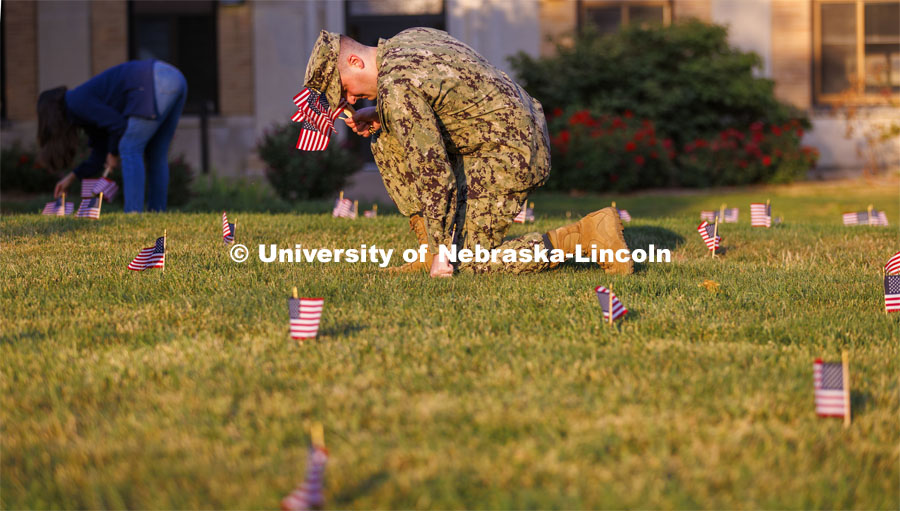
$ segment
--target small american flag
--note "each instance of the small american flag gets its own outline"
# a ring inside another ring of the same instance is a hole
[[[726,223],[738,223],[739,209],[737,208],[726,208],[724,211],[724,217],[723,221]]]
[[[74,211],[74,203],[68,202],[67,201],[63,207],[64,196],[53,201],[46,203],[42,211],[42,215],[57,216],[63,216],[72,214]]]
[[[373,210],[368,210],[364,211],[364,217],[367,218],[376,218],[377,216],[377,210],[375,209],[371,209]]]
[[[324,298],[289,298],[290,332],[291,339],[310,339],[316,337],[321,317],[324,302]]]
[[[878,225],[884,226],[888,226],[888,220],[885,212],[883,211],[879,211],[878,214],[878,220],[879,224]]]
[[[324,472],[328,457],[328,452],[324,447],[311,447],[308,458],[306,479],[294,491],[282,500],[281,507],[283,511],[306,511],[312,509],[321,509],[325,503],[323,487]]]
[[[633,219],[627,210],[619,209],[618,212],[620,219],[624,222],[629,222]]]
[[[516,223],[524,223],[526,219],[527,209],[527,200],[523,203],[522,208],[518,214],[514,217],[513,222]]]
[[[233,223],[229,223],[227,217],[226,212],[223,211],[222,219],[223,239],[224,244],[232,244],[235,240],[235,227]]]
[[[718,212],[715,211],[703,210],[700,214],[701,221],[714,222],[717,216],[718,216]]]
[[[533,201],[530,206],[531,207],[526,208],[526,212],[525,219],[526,222],[535,222],[534,207],[533,208],[534,204]]]
[[[128,270],[141,271],[152,268],[165,268],[165,237],[158,237],[154,246],[142,249],[136,257],[131,262],[128,266]]]
[[[824,417],[843,417],[847,414],[845,389],[843,383],[843,367],[841,363],[824,363],[820,358],[814,361],[815,406],[817,415]]]
[[[93,189],[93,194],[98,195],[102,192],[107,202],[111,202],[116,195],[119,189],[118,185],[113,180],[103,177],[98,179]]]
[[[95,196],[88,199],[83,199],[76,214],[76,217],[82,218],[100,219],[101,202],[99,196]]]
[[[886,275],[884,278],[884,290],[885,308],[886,312],[893,312],[900,311],[900,275]]]
[[[312,151],[318,151],[326,149],[330,141],[331,134],[334,129],[334,121],[342,111],[341,107],[331,111],[325,96],[314,90],[305,88],[292,99],[299,110],[291,117],[292,121],[301,123],[301,131],[296,148],[301,150]]]
[[[771,205],[760,203],[753,203],[750,205],[751,223],[751,227],[771,227],[772,222],[771,213]]]
[[[613,321],[627,314],[628,310],[624,306],[619,300],[616,295],[607,288],[603,286],[596,286],[595,291],[596,295],[600,303],[604,319],[609,320],[610,306],[610,298],[611,296],[612,303]]]
[[[81,198],[91,198],[94,194],[94,188],[99,180],[98,178],[87,178],[81,180]]]
[[[353,208],[353,203],[351,200],[344,198],[337,198],[332,213],[333,217],[344,218],[356,218],[356,214]]]
[[[884,270],[886,275],[893,275],[900,274],[900,250],[897,253],[893,255],[885,265]]]
[[[715,227],[704,220],[698,227],[697,229],[706,245],[710,251],[714,251],[719,248],[721,237],[715,231]]]

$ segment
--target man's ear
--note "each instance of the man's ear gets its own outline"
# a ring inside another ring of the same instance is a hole
[[[365,63],[362,58],[361,58],[355,54],[350,54],[348,57],[347,62],[349,66],[357,69],[361,70],[365,69]]]

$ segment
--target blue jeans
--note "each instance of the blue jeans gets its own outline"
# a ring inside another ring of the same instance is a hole
[[[154,64],[154,78],[155,100],[159,116],[153,120],[133,116],[128,118],[127,127],[119,143],[123,180],[124,212],[140,212],[144,210],[145,194],[145,184],[147,191],[146,197],[148,209],[152,211],[166,211],[169,178],[168,153],[170,143],[174,135],[187,95],[187,82],[179,70],[164,62],[159,61]],[[145,171],[145,155],[147,162]]]

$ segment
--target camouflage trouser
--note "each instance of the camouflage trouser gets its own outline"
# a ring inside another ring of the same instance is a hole
[[[472,173],[477,175],[479,167],[503,165],[502,156],[495,155],[490,158],[471,156],[452,158],[450,162],[456,177],[457,186],[451,210],[456,228],[455,241],[459,249],[466,248],[474,250],[476,245],[488,250],[494,249],[531,250],[535,246],[549,249],[541,233],[530,233],[504,242],[503,239],[513,219],[520,210],[529,192],[536,186],[523,190],[494,194],[487,190],[475,190],[470,187]],[[396,139],[380,130],[372,140],[372,152],[387,190],[403,216],[410,216],[423,210],[418,176],[413,174],[406,163],[407,157]],[[456,267],[461,271],[476,273],[510,273],[517,274],[538,272],[550,267],[549,263],[502,262],[500,253],[496,262],[479,262],[459,263]],[[549,156],[546,150],[546,144],[539,144],[536,159],[549,170]]]

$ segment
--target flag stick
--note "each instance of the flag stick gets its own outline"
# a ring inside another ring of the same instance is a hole
[[[358,200],[354,200],[354,217],[358,216]]]
[[[66,202],[66,195],[64,191],[62,194],[61,206],[62,212],[62,216],[65,216]],[[58,209],[57,212],[57,216],[61,215],[60,214]]]
[[[715,257],[715,253],[717,244],[716,242],[718,225],[719,221],[719,220],[718,216],[715,220],[713,239],[713,243],[711,253],[711,257]]]
[[[292,298],[296,299],[298,298],[298,294],[297,287],[295,286],[293,287],[292,288]]]
[[[166,253],[167,235],[167,229],[164,229],[164,234],[163,238],[164,238],[163,248],[164,254]],[[165,269],[165,258],[164,256],[163,262],[163,266],[162,270],[164,273]]]
[[[344,193],[342,189],[339,193],[339,201],[342,201],[344,197]]]
[[[872,215],[873,205],[869,204],[867,208],[867,225],[871,225],[871,221]]]
[[[886,272],[884,267],[882,267],[882,284],[884,284],[886,276]],[[887,305],[886,299],[885,301],[884,310],[885,314],[888,314]]]
[[[233,240],[232,244],[236,242],[235,235],[235,234],[237,223],[236,219],[232,224],[233,226],[233,230],[232,228],[231,232]]]
[[[349,118],[351,118],[356,112],[352,105],[345,103],[343,107],[342,112],[344,114]]]
[[[314,447],[325,449],[324,433],[324,429],[322,424],[316,421],[311,427],[311,442]]]
[[[611,288],[608,287],[609,297],[608,303],[609,313],[609,325],[612,326],[613,324],[613,294]]]
[[[844,418],[844,428],[849,428],[851,421],[851,410],[849,372],[849,366],[848,353],[845,349],[842,353],[842,374],[844,394],[845,413]]]
[[[723,219],[724,222],[724,212],[726,208],[726,204],[725,203],[721,203],[723,204],[720,207],[720,212],[719,217]]]
[[[107,178],[110,173],[111,173],[112,167],[111,167],[107,165],[104,167],[104,171],[102,175],[103,178]]]
[[[376,202],[374,205],[373,203],[373,209],[374,213],[378,214],[377,213],[378,205]]]
[[[103,192],[102,191],[99,193],[98,204],[98,218],[102,207],[103,196]]]
[[[534,203],[533,201],[529,203],[531,204],[529,206],[532,210],[534,207]]]

